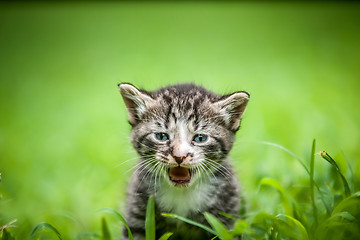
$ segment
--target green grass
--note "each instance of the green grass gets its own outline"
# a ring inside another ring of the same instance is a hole
[[[261,211],[257,213],[250,212],[248,215],[238,219],[228,215],[223,215],[235,219],[235,224],[233,229],[227,229],[216,217],[209,213],[205,212],[204,215],[208,222],[209,226],[198,223],[186,218],[173,214],[163,212],[162,216],[175,219],[198,227],[216,236],[212,239],[218,238],[222,240],[234,240],[237,236],[241,236],[245,239],[257,240],[258,239],[292,239],[296,240],[323,239],[359,239],[360,235],[360,191],[352,193],[349,188],[348,181],[341,172],[335,160],[323,150],[320,155],[333,166],[341,177],[344,187],[342,191],[333,192],[333,188],[322,188],[315,196],[313,176],[314,170],[309,175],[310,181],[310,186],[302,186],[300,190],[312,196],[307,200],[286,190],[276,180],[267,178],[262,180],[259,186],[262,187],[268,186],[277,190],[280,196],[280,202],[283,209],[281,214],[274,215]],[[151,240],[155,240],[155,231],[156,227],[155,218],[155,204],[154,197],[151,196],[148,201],[146,215],[145,227],[146,231],[146,239]],[[79,235],[78,239],[96,239],[109,240],[113,239],[106,220],[103,216],[101,220],[101,235],[91,233]],[[40,239],[40,235],[45,231],[51,232],[61,240],[61,235],[57,229],[51,225],[45,222],[37,225],[30,235],[30,239]],[[107,208],[102,210],[115,216],[128,230],[130,240],[133,239],[131,231],[121,214],[111,208]],[[1,228],[1,240],[10,239],[15,239],[8,230],[14,227],[14,221]],[[160,237],[161,240],[165,240],[171,237],[172,233],[169,232]],[[312,150],[311,159],[314,159],[315,153],[315,141],[314,139]],[[325,204],[331,205],[330,213],[326,211]],[[324,205],[320,208],[316,207],[322,201]],[[328,192],[328,197],[324,197],[324,192]],[[308,209],[311,204],[313,206],[312,211]]]
[[[123,162],[136,156],[129,143],[130,127],[127,122],[125,108],[116,86],[120,82],[128,82],[150,90],[163,86],[180,82],[196,82],[220,94],[240,90],[250,91],[251,99],[231,155],[248,203],[248,217],[246,222],[240,221],[234,232],[251,231],[254,221],[264,221],[268,224],[281,223],[297,219],[304,227],[310,239],[314,237],[315,225],[329,234],[346,224],[352,226],[349,207],[357,199],[360,183],[360,111],[359,107],[360,73],[360,5],[356,3],[336,3],[196,2],[145,2],[139,3],[121,2],[79,2],[73,3],[0,3],[0,171],[2,175],[0,186],[0,226],[17,225],[2,231],[2,237],[11,235],[19,239],[28,239],[35,227],[44,222],[57,229],[63,239],[103,238],[103,229],[109,229],[110,238],[120,236],[119,217],[112,218],[97,211],[106,207],[124,212],[126,187],[134,161]],[[316,152],[326,149],[331,157],[326,161],[316,154],[313,160],[311,140],[317,138]],[[46,227],[35,236],[44,239],[57,239],[57,234]],[[260,231],[264,234],[282,237],[275,232]],[[274,146],[280,145],[291,150],[291,154]],[[331,159],[335,160],[337,167],[331,164]]]

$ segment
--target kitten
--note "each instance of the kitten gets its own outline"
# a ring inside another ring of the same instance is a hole
[[[203,224],[208,225],[202,213],[208,212],[214,215],[230,228],[233,224],[233,220],[218,213],[223,212],[235,216],[239,216],[240,202],[240,191],[238,181],[228,158],[228,154],[232,147],[235,133],[239,128],[242,117],[249,99],[249,94],[243,91],[224,96],[220,96],[201,87],[191,84],[182,84],[166,87],[153,92],[136,89],[132,84],[123,83],[118,86],[128,111],[128,120],[132,127],[131,136],[131,141],[139,156],[139,162],[130,182],[128,191],[126,220],[129,225],[135,239],[145,239],[145,218],[148,196],[154,196],[156,208],[156,238],[167,232],[173,232],[171,239],[210,239],[212,235],[201,229],[179,221],[161,216],[161,212],[174,213]],[[123,238],[127,240],[127,233],[125,229]]]

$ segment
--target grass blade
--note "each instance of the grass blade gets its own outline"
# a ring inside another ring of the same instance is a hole
[[[171,232],[169,232],[164,234],[158,239],[161,240],[166,240],[174,234]]]
[[[312,204],[313,214],[315,222],[315,225],[317,225],[318,221],[317,209],[315,200],[314,185],[314,173],[315,157],[316,139],[314,139],[312,145],[312,147],[310,159],[310,193]]]
[[[207,212],[205,212],[204,215],[206,219],[208,222],[216,232],[218,237],[223,240],[232,240],[234,239],[227,228],[223,225],[221,221],[219,220],[213,215]]]
[[[331,216],[325,221],[319,225],[318,229],[316,229],[315,235],[316,239],[360,239],[360,191],[351,196],[342,200],[335,208]]]
[[[358,223],[359,221],[352,215],[348,212],[338,212],[340,213],[336,213],[331,216],[331,217],[335,217],[334,218],[340,217],[350,222],[354,222]]]
[[[15,239],[6,229],[2,229],[4,230],[0,231],[0,234],[2,231],[2,235],[1,240],[15,240]]]
[[[262,237],[258,239],[276,239],[271,235],[276,231],[275,226],[276,221],[277,221],[276,217],[270,214],[263,212],[258,212],[260,213],[256,214],[251,224],[251,231],[253,231],[255,236]]]
[[[156,235],[155,230],[155,204],[154,197],[152,196],[150,196],[148,200],[147,205],[146,215],[145,224],[146,240],[155,240]]]
[[[322,158],[323,158],[328,162],[334,167],[341,178],[342,182],[343,182],[344,188],[345,196],[348,197],[352,194],[351,193],[348,182],[347,181],[343,174],[341,173],[340,169],[337,164],[335,160],[325,151],[322,151],[320,154]]]
[[[102,225],[101,223],[102,229],[102,239],[105,240],[111,240],[111,236],[107,223],[105,218],[102,218]]]
[[[279,192],[280,198],[281,203],[284,208],[286,215],[291,216],[293,216],[293,209],[292,209],[288,195],[285,190],[279,182],[274,179],[268,178],[263,178],[260,183],[260,186],[258,187],[265,186],[269,186],[275,189]]]
[[[179,216],[175,214],[165,213],[160,214],[165,217],[177,219],[192,225],[196,226],[205,230],[209,232],[214,235],[216,235],[216,232],[207,226],[204,225],[193,221],[184,217]]]
[[[248,231],[249,227],[248,223],[244,220],[239,219],[235,221],[234,227],[232,231],[230,232],[234,235],[232,236],[240,236],[245,233],[250,232]]]
[[[295,154],[288,149],[284,147],[281,145],[275,143],[263,141],[260,142],[260,143],[278,148],[286,152],[296,159],[302,166],[305,169],[309,176],[311,176],[310,170],[306,167],[305,163]],[[322,201],[326,209],[328,215],[330,215],[331,211],[331,209],[330,207],[326,202],[324,198],[323,194],[320,189],[316,182],[314,181],[313,183],[317,189],[320,194],[321,198]]]
[[[286,148],[281,145],[274,143],[265,141],[261,141],[260,143],[271,146],[278,148],[286,152],[296,159],[299,162],[309,175],[310,175],[310,171],[309,170],[306,166],[304,162],[295,154]]]
[[[104,208],[99,210],[100,212],[104,212],[108,213],[112,215],[119,220],[124,224],[128,231],[128,236],[129,240],[133,240],[133,237],[130,229],[127,223],[120,213],[119,213],[116,211],[110,208]]]
[[[292,239],[301,240],[309,240],[308,234],[304,226],[296,219],[290,216],[289,216],[281,214],[275,217],[279,220],[276,222],[278,230],[280,233],[288,238]]]
[[[31,240],[36,239],[38,234],[45,230],[49,230],[55,233],[60,240],[62,239],[61,236],[61,235],[57,229],[48,223],[44,222],[38,224],[34,229],[31,234],[29,239]]]
[[[357,192],[351,196],[341,201],[335,208],[332,214],[332,216],[335,214],[343,212],[348,212],[352,214],[354,216],[360,221],[360,192]]]
[[[233,220],[236,221],[237,219],[237,218],[227,213],[223,212],[219,212],[219,214],[223,216]]]
[[[348,169],[350,173],[350,178],[349,182],[350,182],[352,186],[353,187],[349,189],[351,190],[352,189],[353,191],[350,192],[354,192],[354,188],[355,190],[356,188],[356,182],[354,174],[354,169],[353,171],[352,165],[347,157],[344,152],[342,152],[342,156],[345,160],[348,167]]]

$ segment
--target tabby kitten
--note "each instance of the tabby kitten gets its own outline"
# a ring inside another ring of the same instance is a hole
[[[131,84],[123,83],[118,86],[128,111],[128,119],[132,127],[131,136],[131,141],[139,156],[139,161],[130,183],[128,191],[126,220],[129,225],[135,239],[145,239],[145,218],[147,201],[150,196],[154,196],[156,208],[156,238],[167,232],[173,232],[171,239],[210,239],[211,235],[207,232],[191,225],[161,216],[162,212],[174,213],[207,225],[203,213],[208,212],[216,216],[228,227],[232,227],[234,221],[223,216],[219,212],[224,212],[238,217],[240,205],[240,192],[238,181],[228,158],[228,154],[232,147],[235,133],[239,128],[242,117],[249,99],[249,94],[243,91],[223,96],[219,96],[201,87],[191,84],[183,84],[170,86],[151,92],[137,89]],[[124,230],[123,238],[128,239],[128,233]]]

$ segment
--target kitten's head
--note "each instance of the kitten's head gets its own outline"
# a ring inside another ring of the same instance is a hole
[[[242,91],[223,96],[219,96],[201,87],[191,84],[183,84],[170,86],[151,92],[140,90],[129,84],[123,83],[118,86],[128,111],[129,122],[132,126],[131,140],[134,147],[142,159],[140,167],[152,173],[151,176],[166,178],[173,185],[179,187],[189,186],[198,179],[205,176],[212,176],[216,171],[225,172],[221,163],[225,159],[232,147],[235,132],[239,129],[242,117],[249,99],[249,94]]]

